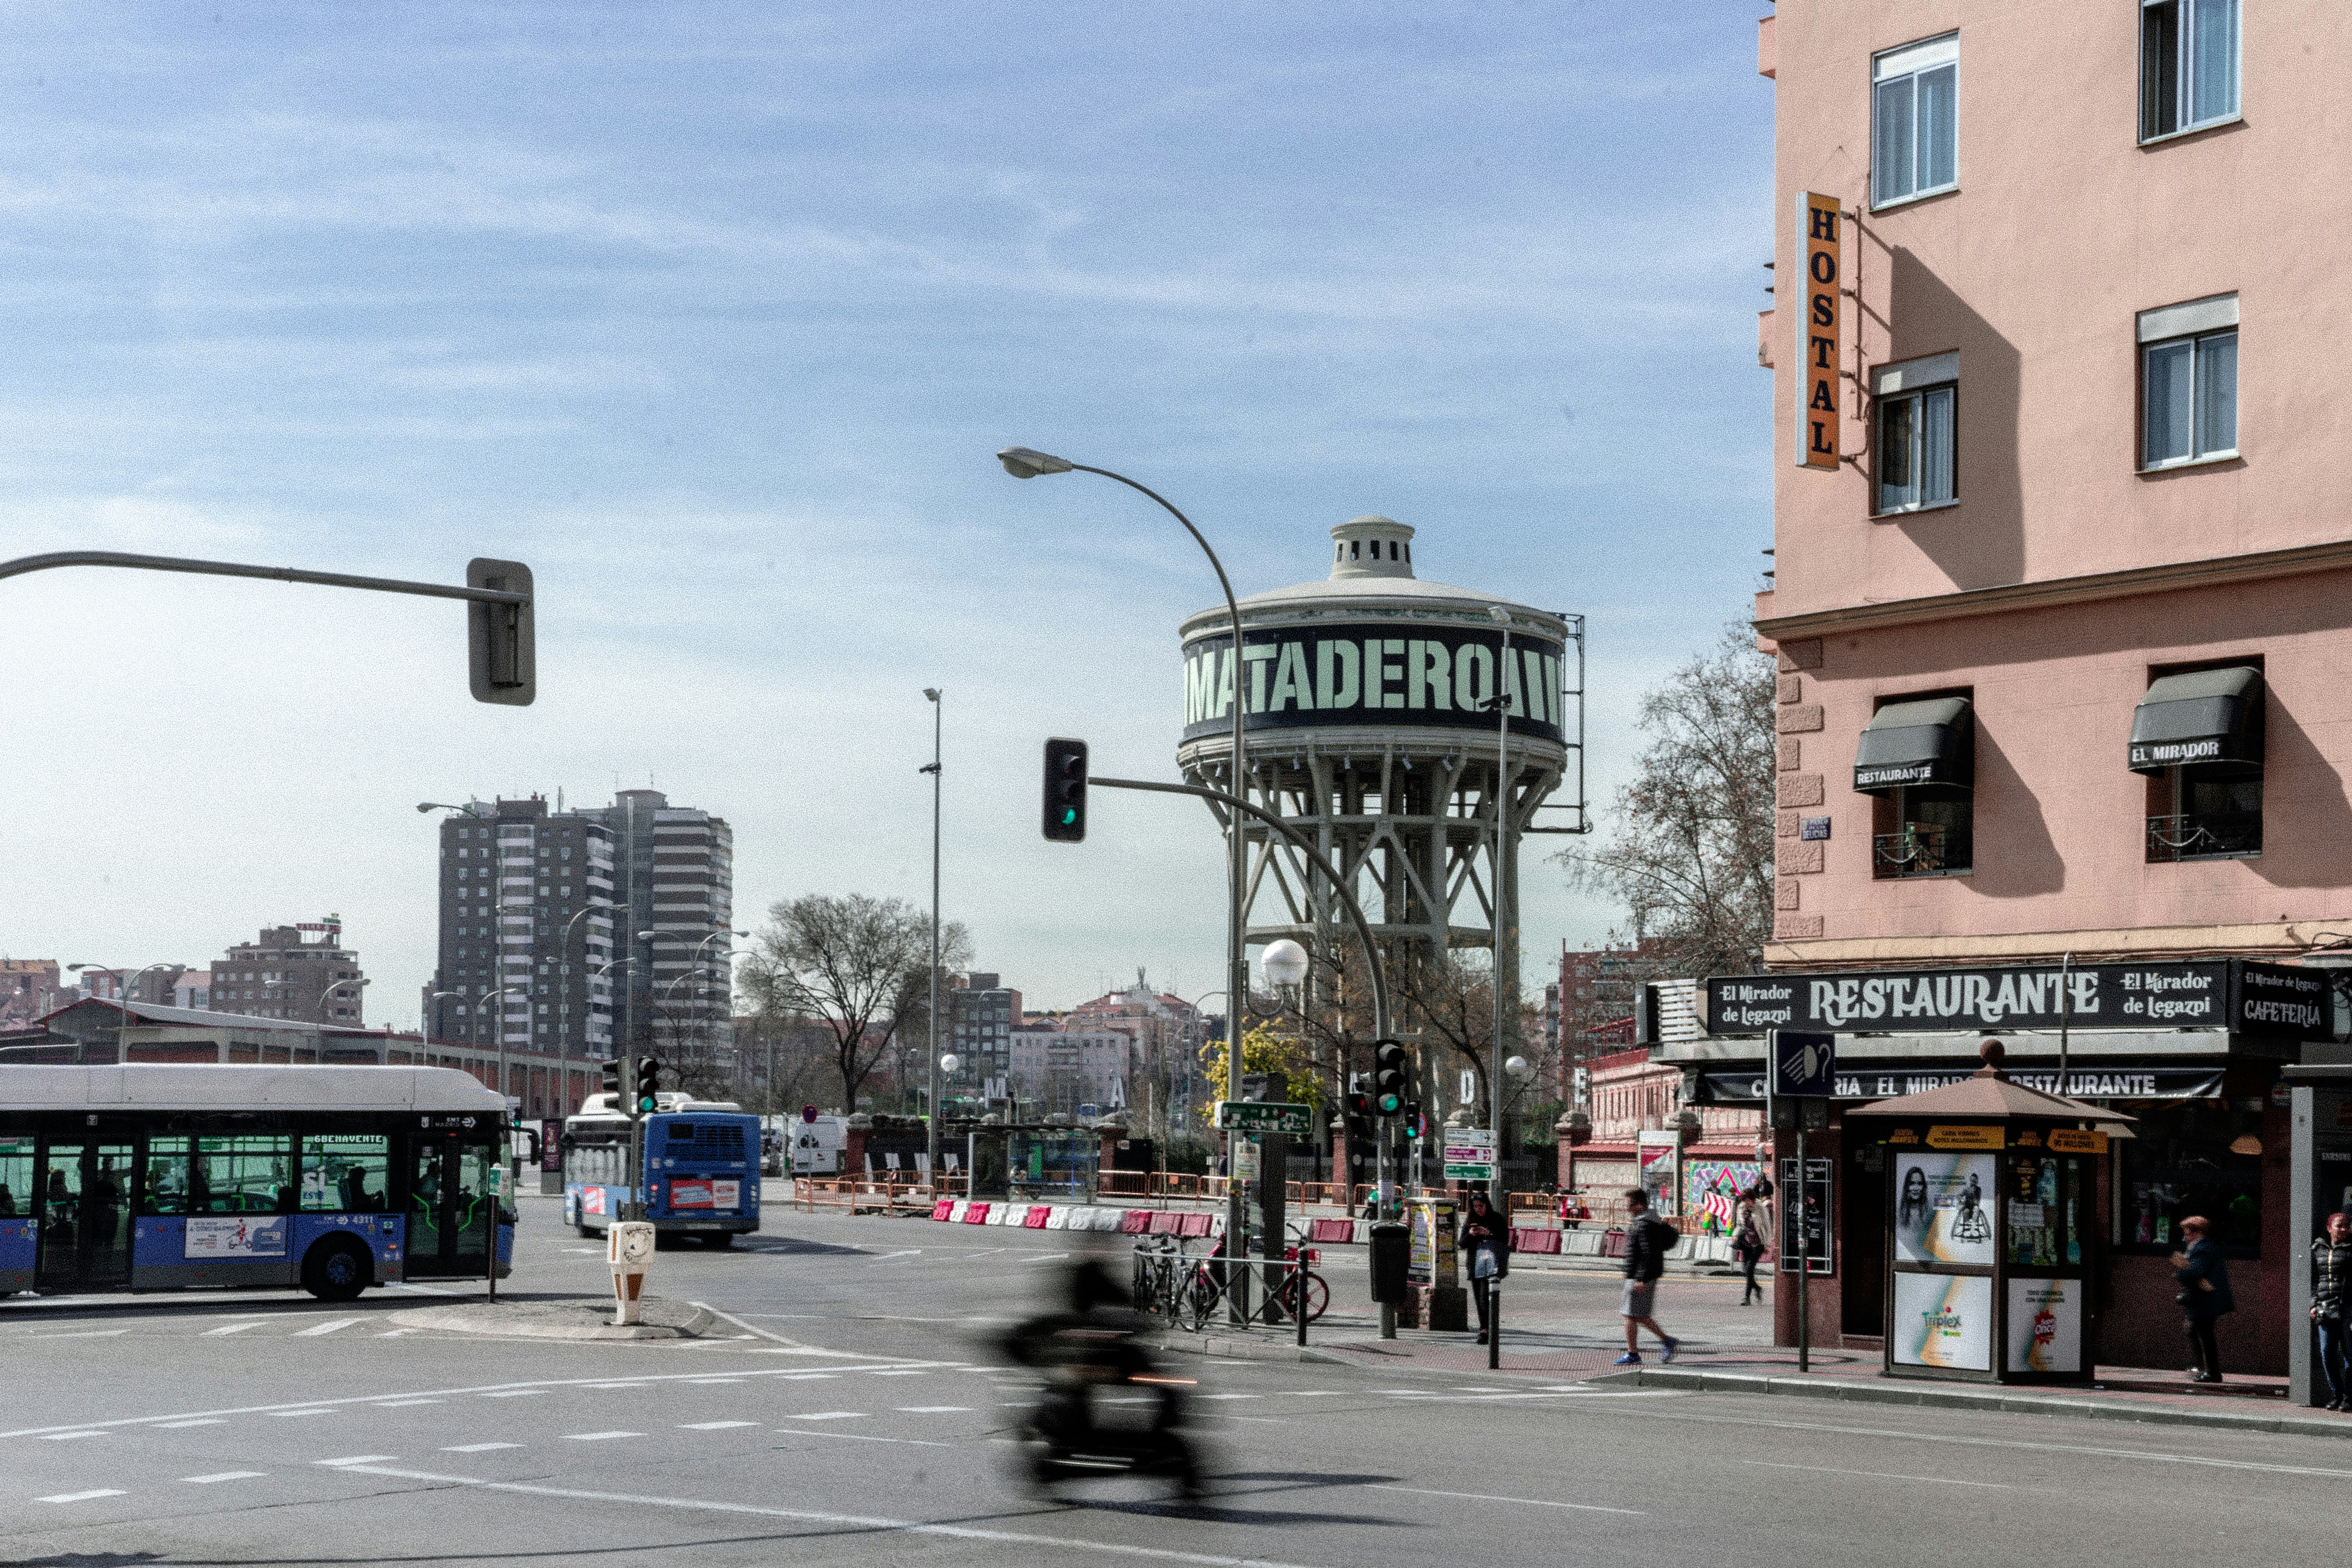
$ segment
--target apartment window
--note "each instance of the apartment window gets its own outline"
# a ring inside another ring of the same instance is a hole
[[[1958,353],[1952,353],[1881,367],[1873,378],[1876,409],[1876,512],[1882,515],[1949,505],[1956,501],[1955,450]]]
[[[1883,206],[1957,187],[1957,81],[1959,37],[1955,32],[1881,54],[1873,60],[1873,205]]]
[[[2241,0],[2142,0],[2141,141],[2148,141],[2238,118],[2240,111]]]
[[[2150,863],[2260,857],[2263,849],[2263,790],[2266,693],[2258,661],[2163,674],[2154,679],[2135,712],[2128,750],[2128,766],[2147,778],[2146,859]]]
[[[2238,298],[2232,293],[2142,312],[2137,319],[2137,337],[2142,354],[2143,468],[2150,469],[2235,457],[2238,450]]]
[[[1973,863],[1973,710],[1968,695],[1899,699],[1883,704],[1858,738],[1853,777],[1854,790],[1873,796],[1872,875],[1880,879],[1948,876],[1970,872]]]

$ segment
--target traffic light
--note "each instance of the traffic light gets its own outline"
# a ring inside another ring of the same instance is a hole
[[[534,610],[531,602],[516,605],[467,602],[469,676],[472,695],[478,701],[511,705],[530,705],[535,698]],[[529,567],[520,563],[478,558],[467,563],[467,586],[532,595],[532,575]]]
[[[1404,1108],[1409,1089],[1409,1073],[1406,1049],[1402,1043],[1391,1038],[1374,1042],[1373,1109],[1382,1117],[1399,1114]]]
[[[660,1090],[660,1076],[663,1066],[656,1057],[646,1056],[637,1059],[635,1102],[637,1113],[642,1115],[654,1113],[658,1109],[657,1097]]]
[[[1405,1137],[1415,1141],[1423,1135],[1424,1126],[1422,1106],[1416,1101],[1408,1100],[1402,1108]]]
[[[1369,1120],[1372,1113],[1371,1100],[1369,1095],[1359,1092],[1349,1092],[1345,1099],[1345,1116],[1351,1121]]]
[[[618,1059],[609,1059],[600,1063],[602,1091],[612,1097],[612,1104],[620,1108],[625,1089],[623,1080],[623,1062]]]
[[[1088,762],[1088,744],[1080,739],[1051,738],[1045,742],[1043,833],[1048,841],[1081,842],[1086,833],[1086,795]]]

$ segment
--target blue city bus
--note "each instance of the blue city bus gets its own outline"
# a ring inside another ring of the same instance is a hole
[[[370,1286],[427,1279],[484,1279],[494,1219],[499,1274],[510,1272],[514,1212],[504,1200],[505,1108],[500,1097],[469,1075],[452,1068],[397,1066],[125,1065],[0,1067],[0,1293],[145,1291],[196,1286],[304,1289],[323,1300],[352,1300]]]
[[[731,1246],[736,1236],[760,1229],[760,1121],[731,1102],[697,1101],[683,1094],[659,1094],[657,1110],[643,1119],[646,1219],[656,1226],[657,1242],[689,1234],[716,1247]],[[589,1096],[579,1113],[566,1119],[562,1142],[565,1220],[585,1237],[601,1237],[631,1196],[626,1172],[632,1123],[614,1105],[611,1094]]]

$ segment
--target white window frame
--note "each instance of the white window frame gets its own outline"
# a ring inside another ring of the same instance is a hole
[[[2143,146],[2242,121],[2242,61],[2243,0],[2140,0],[2140,35],[2138,45],[2140,80],[2138,135]],[[2226,110],[2198,120],[2193,114],[2197,58],[2195,14],[2206,5],[2228,6],[2232,25],[2230,44],[2231,58],[2231,102]],[[2175,122],[2169,130],[2152,129],[2151,106],[2158,90],[2149,79],[2148,13],[2168,7],[2174,11],[2175,44],[2175,78],[2171,108]]]
[[[1959,505],[1957,484],[1957,386],[1959,372],[1958,352],[1951,352],[1880,366],[1873,374],[1872,438],[1874,444],[1883,440],[1885,426],[1884,404],[1927,397],[1931,393],[1945,391],[1952,393],[1953,494],[1949,497],[1890,507],[1884,504],[1882,481],[1876,470],[1871,475],[1873,517],[1896,517]],[[1874,466],[1884,463],[1884,453],[1874,445]]]
[[[2148,473],[2239,459],[2242,449],[2242,405],[2238,394],[2239,374],[2236,363],[2240,319],[2238,296],[2233,293],[2210,297],[2140,312],[2136,321],[2139,414],[2135,449],[2139,471]],[[2152,459],[2148,452],[2151,408],[2148,369],[2153,353],[2186,343],[2191,348],[2191,394],[2189,417],[2191,435],[2190,450],[2186,456]],[[2233,354],[2231,397],[2233,410],[2231,444],[2225,448],[2200,450],[2195,443],[2203,422],[2201,402],[2206,388],[2202,366],[2207,344],[2226,337],[2231,341]]]
[[[1871,210],[1881,211],[1958,189],[1958,152],[1959,33],[1955,31],[1880,52],[1872,58],[1869,123]],[[1919,143],[1919,118],[1917,109],[1917,79],[1922,74],[1949,66],[1952,72],[1952,121],[1951,178],[1942,183],[1881,197],[1882,171],[1878,160],[1880,134],[1879,119],[1882,89],[1899,81],[1909,83],[1911,94],[1910,141],[1906,152],[1916,175]]]

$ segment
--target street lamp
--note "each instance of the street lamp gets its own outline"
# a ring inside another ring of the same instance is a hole
[[[1232,795],[1245,801],[1248,792],[1241,677],[1244,661],[1243,624],[1236,599],[1223,564],[1202,534],[1179,509],[1150,488],[1111,470],[1078,464],[1024,447],[1009,447],[997,454],[1007,473],[1019,479],[1077,470],[1096,474],[1128,486],[1158,503],[1181,523],[1206,554],[1227,600],[1231,626],[1233,680],[1225,694],[1230,704]],[[1236,1061],[1241,1048],[1239,1024],[1244,1008],[1233,1000],[1248,996],[1244,917],[1246,845],[1242,812],[1230,811],[1227,981],[1229,1004],[1229,1049]],[[1231,1235],[1242,1235],[1242,1207],[1237,1183],[1229,1204],[1228,1226]]]
[[[118,1063],[128,1062],[127,1036],[129,1010],[135,986],[146,973],[173,967],[169,964],[151,964],[125,977],[121,971],[110,970],[110,966],[77,962],[67,966],[70,972],[94,970],[115,973],[118,977]]]
[[[930,774],[934,786],[932,877],[930,920],[930,952],[927,1024],[928,1030],[929,1096],[927,1124],[928,1164],[935,1192],[940,1158],[941,1059],[939,1054],[939,984],[940,962],[940,899],[943,702],[941,688],[925,688],[923,693],[934,710],[934,759],[929,766],[918,771]]]
[[[1490,1199],[1498,1213],[1505,1209],[1503,1126],[1505,1111],[1504,1073],[1507,886],[1507,817],[1512,787],[1508,768],[1509,702],[1505,680],[1511,663],[1509,612],[1501,605],[1490,605],[1489,617],[1500,628],[1500,649],[1492,697],[1498,718],[1498,749],[1492,868],[1495,880],[1491,981],[1493,1017],[1489,1080],[1490,1128],[1496,1152],[1490,1182]]]
[[[348,987],[356,989],[373,983],[365,977],[354,980],[350,979],[333,982],[321,992],[318,1004],[319,1017],[313,1026],[314,1055],[317,1060],[324,1063],[323,1035],[328,1000],[336,991]]]

